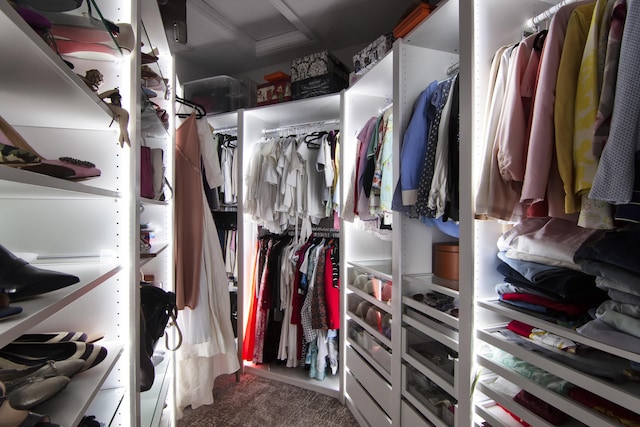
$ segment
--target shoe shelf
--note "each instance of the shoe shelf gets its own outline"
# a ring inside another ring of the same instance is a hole
[[[353,269],[362,273],[367,273],[372,275],[382,280],[388,281],[392,281],[391,264],[391,259],[383,259],[381,260],[347,261],[349,266],[353,267]]]
[[[10,343],[21,335],[28,332],[33,327],[43,322],[59,311],[117,274],[121,269],[120,265],[109,263],[98,263],[80,262],[76,264],[32,264],[40,268],[49,269],[78,276],[81,280],[76,284],[43,294],[33,298],[12,302],[12,306],[22,307],[23,311],[14,317],[3,320],[0,324],[0,347]]]
[[[142,260],[147,259],[154,258],[156,257],[166,249],[168,248],[168,244],[164,243],[155,243],[157,244],[153,244],[149,250],[143,251],[140,252],[140,256]]]
[[[569,339],[626,359],[628,359],[636,362],[640,362],[640,354],[635,353],[606,344],[592,339],[579,334],[575,330],[552,323],[539,318],[534,315],[508,307],[504,304],[500,303],[496,298],[478,300],[478,306],[508,318],[520,321],[529,325],[542,329],[546,331]]]
[[[51,399],[32,409],[33,412],[49,415],[52,422],[63,426],[77,426],[99,392],[102,385],[120,357],[123,352],[123,347],[121,343],[107,342],[102,343],[99,340],[97,344],[107,348],[107,356],[102,362],[88,370],[75,375],[73,377],[67,386],[57,395]],[[74,402],[74,405],[69,405],[68,402]]]
[[[370,325],[363,319],[354,313],[347,310],[346,315],[347,313],[348,320],[352,321],[356,323],[372,336],[378,341],[386,346],[390,348],[392,347],[391,340],[378,331],[377,329]]]
[[[96,420],[101,420],[108,426],[118,424],[112,424],[118,409],[121,403],[125,393],[125,389],[122,387],[118,387],[114,388],[104,388],[99,390],[90,406],[86,411],[86,415],[89,416],[94,415]]]
[[[459,336],[458,331],[453,329],[445,324],[431,318],[423,314],[422,312],[414,310],[409,307],[405,307],[402,320],[404,325],[407,325],[434,339],[452,350],[457,352],[459,348]]]
[[[49,199],[53,197],[64,198],[74,198],[81,199],[101,197],[121,198],[121,192],[92,186],[78,182],[51,177],[41,174],[16,168],[4,166],[0,168],[0,194],[2,194],[2,198],[16,198]]]
[[[457,400],[435,384],[431,379],[420,372],[414,367],[405,364],[402,365],[402,398],[408,402],[413,406],[436,427],[453,427],[455,424],[455,415],[457,411]]]
[[[446,347],[433,339],[418,332],[410,328],[402,327],[402,341],[403,345],[402,354],[402,359],[409,363],[415,369],[420,372],[432,381],[448,394],[456,398],[458,397],[454,382],[455,374],[457,370],[457,354],[450,355]]]
[[[584,406],[537,383],[529,379],[522,376],[510,368],[492,360],[487,356],[480,354],[477,358],[478,364],[484,368],[483,372],[489,371],[517,385],[521,385],[530,393],[564,412],[575,419],[589,426],[604,425],[608,425],[612,420],[599,412],[589,410]]]
[[[109,129],[112,115],[108,107],[56,54],[31,28],[7,2],[0,2],[0,39],[12,41],[0,44],[0,57],[2,57],[3,101],[0,107],[0,115],[14,126],[21,125],[52,128],[65,127],[99,130]]]
[[[153,385],[150,389],[140,394],[141,418],[141,426],[155,427],[159,425],[162,414],[167,397],[171,381],[170,368],[170,358],[166,351],[162,361],[155,366],[155,377]],[[160,355],[157,351],[154,355]]]
[[[500,334],[499,330],[506,328],[506,324],[477,330],[477,338],[481,341],[534,365],[575,385],[588,390],[597,390],[598,394],[615,403],[632,411],[640,407],[640,384],[636,383],[615,384],[600,378],[590,375],[527,349],[509,341]]]
[[[391,382],[390,363],[391,365],[391,353],[379,344],[373,344],[367,349],[357,341],[349,336],[346,340],[350,347],[352,348],[376,370],[378,374],[382,376],[386,381]],[[369,342],[376,342],[370,335]],[[363,335],[367,333],[363,331]]]

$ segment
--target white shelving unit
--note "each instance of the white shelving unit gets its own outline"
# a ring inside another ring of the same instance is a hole
[[[240,157],[239,179],[244,185],[238,189],[238,300],[238,347],[241,358],[242,346],[250,303],[251,262],[255,254],[253,252],[258,236],[257,224],[244,211],[242,200],[245,201],[244,174],[248,169],[252,151],[263,135],[263,131],[278,128],[283,128],[318,122],[334,121],[340,118],[341,94],[337,93],[323,96],[237,111],[238,143],[236,155]],[[243,365],[243,371],[291,384],[338,398],[340,397],[342,388],[338,378],[328,377],[321,381],[309,378],[308,373],[300,367],[288,368],[271,364],[262,364],[258,365],[245,361]],[[226,115],[220,115],[219,127],[233,126],[233,121]],[[214,116],[208,119],[210,123],[218,117]]]
[[[574,330],[551,323],[524,312],[506,307],[497,301],[493,285],[504,280],[495,270],[497,249],[495,244],[502,231],[500,225],[495,222],[475,220],[473,227],[473,245],[476,318],[475,322],[477,349],[476,362],[481,374],[474,395],[475,415],[495,426],[509,426],[520,425],[495,404],[499,403],[533,426],[552,425],[535,413],[526,409],[492,385],[494,378],[502,377],[572,417],[570,422],[561,425],[620,426],[617,421],[583,405],[565,395],[552,391],[491,358],[489,350],[496,348],[525,361],[570,383],[588,390],[637,414],[640,402],[640,391],[635,383],[614,384],[589,373],[583,372],[550,358],[524,348],[505,339],[498,331],[506,326],[509,321],[517,320],[583,344],[617,357],[638,362],[640,355],[583,337]],[[466,129],[474,145],[467,163],[468,169],[478,172],[482,150],[482,128],[487,85],[492,56],[499,47],[521,40],[526,20],[546,10],[552,5],[547,2],[531,0],[506,1],[500,0],[475,2],[471,15],[466,16],[474,38],[467,38],[466,43],[474,48],[466,54],[474,64],[472,77],[466,81],[470,89],[461,100],[461,107],[466,104],[473,105],[473,115]]]
[[[0,53],[3,57],[2,100],[0,114],[32,146],[47,159],[68,156],[93,162],[102,171],[99,177],[77,182],[64,180],[0,165],[0,210],[3,221],[12,224],[0,230],[0,243],[14,254],[35,253],[38,257],[32,264],[42,268],[70,273],[81,278],[77,284],[11,304],[24,308],[21,314],[0,323],[0,348],[28,332],[76,331],[105,335],[97,344],[107,348],[107,358],[88,371],[77,374],[62,392],[33,410],[50,416],[53,423],[72,427],[78,424],[84,415],[93,415],[112,426],[156,426],[144,416],[146,401],[151,398],[156,406],[163,407],[173,377],[167,360],[159,379],[162,392],[142,398],[138,390],[138,283],[140,270],[155,274],[169,288],[173,286],[171,278],[172,207],[170,202],[140,200],[138,193],[140,130],[140,61],[137,51],[126,53],[113,62],[71,58],[73,70],[39,37],[6,1],[0,4]],[[142,33],[139,23],[142,18],[163,54],[161,67],[167,66],[165,76],[172,77],[173,67],[157,5],[152,2],[137,3],[98,0],[97,4],[105,18],[116,23],[130,23],[135,34]],[[119,87],[124,108],[130,113],[129,130],[132,146],[119,146],[117,127],[112,125],[112,110],[78,77],[90,69],[98,69],[105,77],[99,91]],[[139,248],[139,221],[149,219],[161,226],[157,246],[142,260]],[[162,147],[168,155],[168,178],[172,179],[172,132],[154,136],[154,146]],[[78,14],[87,9],[84,5],[71,13]]]

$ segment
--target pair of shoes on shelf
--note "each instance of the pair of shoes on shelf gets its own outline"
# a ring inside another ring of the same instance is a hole
[[[0,369],[0,379],[4,384],[12,407],[18,409],[30,409],[52,398],[62,391],[68,384],[72,376],[81,371],[84,366],[84,361],[79,359],[55,362],[50,361],[39,367],[36,366],[23,369]]]
[[[0,289],[14,301],[42,294],[66,287],[79,282],[80,279],[76,276],[70,274],[39,268],[30,264],[26,261],[17,257],[5,247],[0,244]]]
[[[58,178],[73,180],[81,179],[99,176],[101,172],[93,163],[79,160],[68,157],[61,157],[58,159],[49,160],[40,155],[9,123],[0,116],[0,143],[4,145],[3,152],[6,150],[12,151],[7,146],[20,150],[14,152],[14,156],[20,156],[26,160],[32,160],[23,164],[14,162],[10,165],[26,170]],[[24,152],[32,153],[33,157],[27,157]]]
[[[66,341],[68,342],[45,343],[37,342],[33,343],[25,342],[13,342],[1,348],[0,349],[0,369],[23,369],[32,366],[40,366],[50,361],[83,360],[83,365],[81,371],[87,370],[101,363],[107,357],[107,349],[101,345],[77,341]]]
[[[60,427],[59,425],[53,424],[48,416],[14,408],[9,401],[4,384],[0,381],[0,427]]]

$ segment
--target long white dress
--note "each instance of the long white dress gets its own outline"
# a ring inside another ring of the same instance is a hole
[[[199,295],[195,309],[186,308],[180,311],[178,320],[183,332],[183,343],[176,353],[176,370],[177,380],[176,385],[177,419],[182,418],[182,410],[188,406],[195,408],[213,403],[213,387],[215,378],[220,375],[236,372],[240,367],[231,323],[228,284],[224,259],[215,223],[209,209],[205,207],[203,218],[204,229]],[[211,155],[211,150],[216,150],[206,121],[198,121],[199,141],[209,184],[221,182],[220,165],[210,164],[217,161],[217,155]],[[204,206],[208,206],[203,188],[202,195]]]

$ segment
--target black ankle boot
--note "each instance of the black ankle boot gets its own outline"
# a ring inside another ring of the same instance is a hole
[[[17,257],[3,246],[0,244],[0,289],[4,288],[4,292],[9,295],[10,299],[14,301],[53,291],[76,283],[80,280],[77,276],[65,273],[49,270],[41,269],[30,264],[26,261]]]

